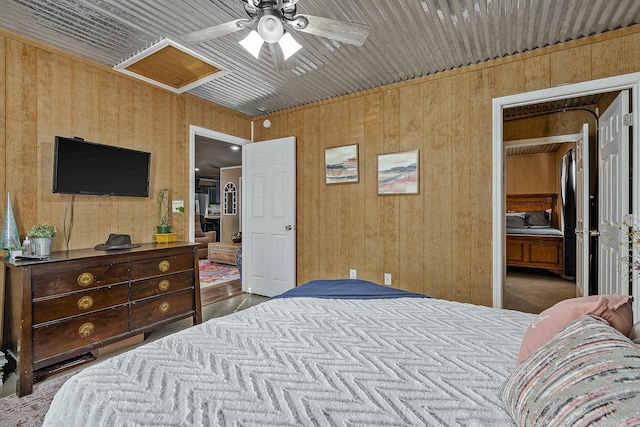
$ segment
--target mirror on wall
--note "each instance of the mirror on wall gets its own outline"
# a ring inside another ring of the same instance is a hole
[[[236,215],[237,209],[237,192],[235,184],[230,182],[225,185],[224,190],[223,197],[224,201],[223,212],[226,215]]]

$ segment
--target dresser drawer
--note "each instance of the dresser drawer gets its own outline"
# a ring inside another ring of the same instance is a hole
[[[127,283],[111,287],[89,290],[56,298],[33,301],[33,321],[34,325],[43,323],[76,315],[91,313],[108,307],[127,304],[129,291]]]
[[[124,306],[70,319],[47,326],[33,329],[33,359],[34,363],[52,356],[96,343],[115,336],[127,333],[128,329],[128,307]]]
[[[189,254],[171,256],[165,257],[153,258],[146,260],[136,261],[131,263],[131,280],[137,280],[162,275],[174,273],[187,270],[193,270],[194,264],[193,254],[189,253]]]
[[[188,313],[194,310],[194,296],[192,288],[174,293],[160,296],[145,300],[131,303],[131,330],[147,326],[181,314]]]
[[[37,274],[32,277],[32,288],[33,298],[38,298],[63,294],[120,283],[126,283],[128,280],[128,271],[129,267],[128,263],[121,263],[117,264],[92,266],[68,270],[63,270],[55,272],[50,271],[43,274]]]
[[[131,300],[133,301],[151,297],[193,287],[194,283],[194,274],[192,270],[180,273],[132,282],[131,287]]]

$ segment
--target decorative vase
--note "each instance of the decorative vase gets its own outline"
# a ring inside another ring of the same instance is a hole
[[[11,204],[10,193],[7,193],[7,199],[5,212],[5,216],[0,239],[0,248],[7,249],[11,247],[16,247],[20,245],[20,240],[16,223]]]
[[[52,238],[32,238],[31,243],[34,255],[39,256],[49,256],[51,252],[51,248]]]

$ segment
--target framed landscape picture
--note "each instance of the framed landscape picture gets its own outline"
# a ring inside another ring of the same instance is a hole
[[[384,154],[378,154],[378,195],[395,194],[419,194],[419,150]]]
[[[349,145],[329,148],[325,148],[325,184],[355,183],[359,181],[358,160],[358,144]]]

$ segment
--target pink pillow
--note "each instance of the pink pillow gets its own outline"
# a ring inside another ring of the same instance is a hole
[[[561,301],[543,312],[533,321],[525,333],[516,364],[519,364],[530,354],[548,342],[569,323],[584,314],[594,315],[603,318],[613,327],[626,336],[628,336],[633,326],[633,320],[632,305],[633,297],[624,295],[596,295],[586,297],[574,298]]]

